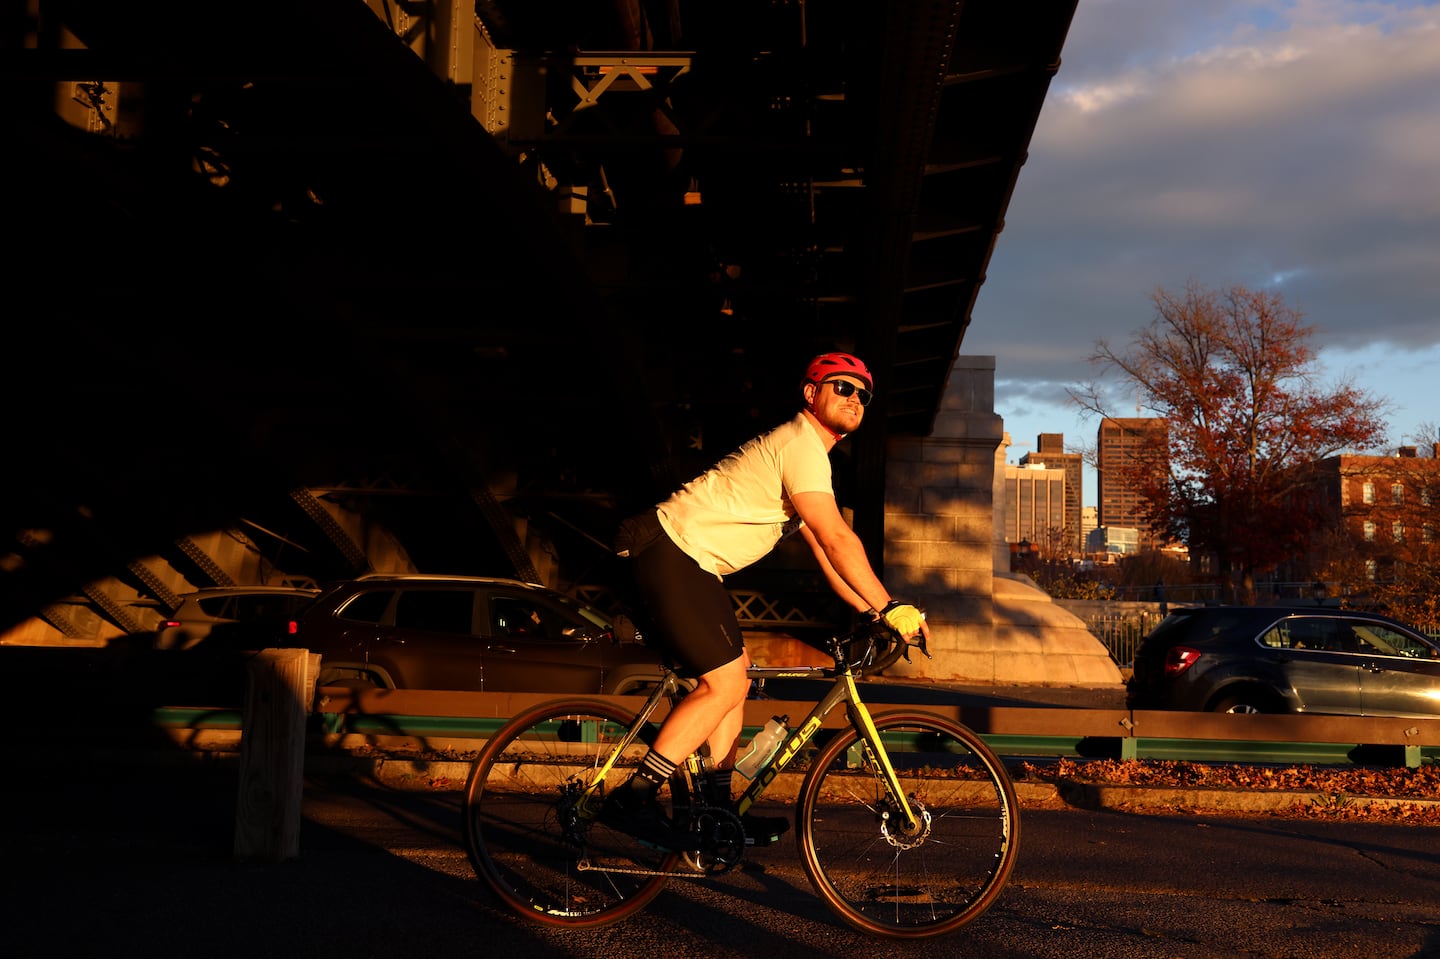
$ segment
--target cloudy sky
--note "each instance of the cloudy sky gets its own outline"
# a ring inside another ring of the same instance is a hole
[[[1093,446],[1098,422],[1067,401],[1066,388],[1096,375],[1086,360],[1101,337],[1118,347],[1151,321],[1156,288],[1180,292],[1188,280],[1216,290],[1235,285],[1276,290],[1313,326],[1325,384],[1347,377],[1389,403],[1390,445],[1413,443],[1423,426],[1440,424],[1440,111],[1440,0],[1081,0],[960,352],[996,356],[996,407],[1012,436],[1011,463],[1032,449],[1039,432],[1064,432],[1067,447]],[[1087,476],[1084,502],[1095,501],[1093,476]]]

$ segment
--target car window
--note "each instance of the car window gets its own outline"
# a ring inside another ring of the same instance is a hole
[[[550,604],[527,598],[500,596],[493,596],[490,603],[492,624],[495,635],[502,637],[517,637],[555,639],[567,639],[567,629],[572,631],[576,623]]]
[[[1304,620],[1285,619],[1281,621],[1262,634],[1260,641],[1265,646],[1278,649],[1292,649],[1319,648],[1320,644],[1318,629],[1311,622]]]
[[[297,611],[308,601],[308,597],[276,594],[272,595],[243,595],[234,597],[234,603],[227,613],[227,617],[242,620],[277,618],[287,618]]]
[[[372,625],[377,625],[383,622],[394,595],[394,590],[369,590],[353,598],[340,609],[337,615],[345,620]]]
[[[567,597],[561,598],[567,600],[565,608],[569,611],[578,616],[577,623],[583,620],[586,624],[596,627],[602,631],[608,631],[612,625],[611,621],[602,613],[581,603],[575,602]]]
[[[1296,644],[1296,640],[1292,635],[1289,623],[1283,622],[1267,630],[1260,638],[1260,643],[1265,646],[1278,649],[1293,648]]]
[[[203,597],[197,600],[197,605],[202,613],[211,618],[225,618],[229,619],[238,618],[229,612],[234,596],[220,594]]]
[[[1435,658],[1434,649],[1418,639],[1377,624],[1355,624],[1354,632],[1358,641],[1360,652],[1390,656],[1403,656],[1417,658]]]
[[[1266,645],[1278,648],[1304,649],[1334,652],[1356,652],[1356,644],[1353,632],[1347,623],[1318,617],[1287,618],[1267,632],[1262,640]]]
[[[1200,629],[1200,618],[1187,609],[1180,609],[1172,612],[1155,627],[1145,638],[1145,642],[1157,648],[1164,648],[1187,639],[1192,629]]]
[[[394,613],[394,623],[395,627],[456,634],[471,634],[473,627],[474,591],[470,589],[450,590],[405,590],[400,594]]]
[[[1199,644],[1229,636],[1238,632],[1248,635],[1261,634],[1261,642],[1271,643],[1260,630],[1262,625],[1249,611],[1203,608],[1183,608],[1171,612],[1147,637],[1146,642],[1157,648],[1165,648],[1178,644]]]

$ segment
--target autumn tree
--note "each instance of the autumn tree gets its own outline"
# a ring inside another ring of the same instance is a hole
[[[1411,444],[1417,446],[1417,456],[1424,458],[1440,458],[1440,424],[1427,421],[1417,425],[1415,433],[1404,437]]]
[[[1020,571],[1030,576],[1041,589],[1055,599],[1115,599],[1115,589],[1104,576],[1092,569],[1083,568],[1076,562],[1078,558],[1074,549],[1075,534],[1067,527],[1049,527],[1038,534],[1035,542],[1031,544],[1032,552]]]
[[[1316,356],[1308,344],[1314,331],[1278,294],[1236,286],[1216,292],[1191,283],[1179,294],[1160,289],[1152,296],[1156,316],[1121,350],[1100,339],[1090,359],[1102,376],[1119,374],[1139,406],[1164,421],[1165,429],[1150,431],[1151,441],[1137,448],[1126,473],[1140,493],[1152,532],[1188,546],[1192,557],[1209,556],[1227,582],[1238,583],[1247,601],[1254,601],[1254,575],[1306,547],[1319,516],[1302,506],[1310,491],[1306,465],[1341,452],[1373,448],[1384,441],[1383,403],[1345,380],[1328,388],[1317,385]],[[1078,404],[1104,417],[1114,418],[1099,381],[1070,393]]]

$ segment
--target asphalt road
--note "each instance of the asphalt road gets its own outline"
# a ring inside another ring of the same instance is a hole
[[[791,838],[751,854],[741,868],[717,880],[673,883],[641,917],[621,925],[585,933],[550,930],[504,912],[475,878],[460,846],[458,792],[395,791],[345,774],[307,778],[299,859],[282,863],[238,863],[232,855],[237,770],[218,763],[134,768],[98,763],[8,776],[0,845],[8,880],[0,926],[6,957],[317,957],[482,956],[577,957],[658,955],[712,959],[764,956],[830,959],[837,956],[1050,959],[1105,957],[1315,959],[1440,957],[1440,828],[1354,822],[1131,814],[1058,808],[1022,809],[1022,856],[1003,897],[988,913],[952,937],[913,943],[894,943],[849,930],[812,894]]]

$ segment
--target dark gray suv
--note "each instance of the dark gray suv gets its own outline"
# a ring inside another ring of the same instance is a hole
[[[291,644],[321,654],[320,685],[472,691],[631,694],[646,691],[661,679],[661,657],[637,639],[633,628],[553,589],[512,579],[418,574],[373,574],[327,586],[299,618]]]
[[[1130,708],[1249,713],[1309,713],[1427,718],[1440,717],[1440,644],[1405,624],[1377,614],[1318,606],[1288,607],[1201,606],[1175,610],[1142,640],[1134,658],[1132,677],[1127,681],[1127,703]]]

